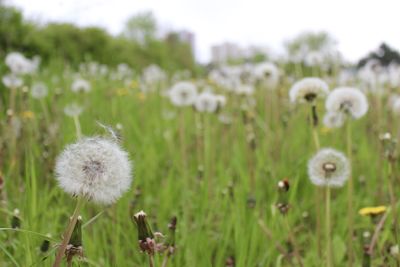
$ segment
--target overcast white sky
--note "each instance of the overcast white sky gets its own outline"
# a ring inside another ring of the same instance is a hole
[[[80,25],[95,25],[104,27],[114,34],[121,31],[127,18],[140,11],[152,10],[159,21],[164,27],[176,29],[187,29],[195,33],[196,39],[196,56],[200,61],[205,62],[210,58],[210,46],[225,41],[235,42],[244,46],[252,44],[266,46],[278,51],[282,46],[283,41],[288,39],[305,30],[325,30],[331,33],[339,43],[339,49],[348,60],[356,60],[378,46],[380,42],[385,41],[400,50],[400,25],[399,20],[400,0],[251,0],[78,0],[5,0],[10,3],[21,8],[26,16],[43,22],[52,21],[64,21],[73,22]]]

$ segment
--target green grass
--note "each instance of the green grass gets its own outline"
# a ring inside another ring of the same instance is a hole
[[[17,110],[18,117],[24,111],[33,111],[35,115],[32,119],[22,118],[22,128],[14,149],[5,111],[9,100],[9,89],[2,88],[1,139],[1,172],[5,181],[0,218],[0,266],[51,266],[55,255],[54,249],[43,262],[39,249],[44,235],[52,233],[52,247],[59,241],[76,202],[57,186],[53,170],[55,159],[65,145],[75,141],[76,137],[73,119],[63,115],[63,107],[72,101],[80,102],[86,108],[80,117],[83,135],[87,136],[107,134],[95,121],[115,127],[118,122],[122,125],[122,144],[134,162],[134,181],[131,190],[112,206],[104,207],[90,203],[84,206],[82,214],[84,223],[98,215],[96,219],[83,228],[84,253],[88,263],[76,261],[74,266],[147,266],[147,256],[139,252],[136,228],[131,215],[142,209],[148,214],[153,230],[166,233],[169,220],[175,214],[178,219],[176,252],[168,266],[224,266],[227,259],[232,256],[237,266],[290,266],[288,259],[278,251],[276,244],[288,250],[288,233],[284,225],[284,218],[275,207],[278,197],[278,181],[288,177],[291,187],[287,195],[291,208],[286,215],[300,253],[304,266],[324,266],[325,256],[319,257],[316,232],[315,186],[308,180],[306,164],[315,151],[308,119],[308,106],[290,107],[287,97],[288,84],[282,84],[279,99],[275,92],[258,89],[255,98],[257,105],[249,111],[253,118],[250,126],[245,124],[242,119],[244,112],[239,107],[244,98],[232,95],[228,97],[228,104],[221,112],[234,118],[231,125],[223,125],[216,114],[198,114],[191,108],[177,108],[172,106],[168,99],[155,92],[146,94],[142,101],[138,88],[129,88],[129,95],[118,96],[114,89],[123,88],[122,81],[113,81],[105,77],[92,77],[93,90],[87,94],[74,94],[69,89],[70,77],[48,70],[31,79],[44,81],[49,85],[50,93],[44,102],[49,112],[50,126],[46,121],[41,103],[18,89]],[[391,116],[386,107],[379,118],[376,113],[375,96],[370,96],[370,112],[362,120],[354,121],[352,139],[354,146],[352,167],[354,182],[354,227],[357,236],[351,244],[347,243],[347,187],[332,190],[332,234],[335,266],[347,266],[346,252],[351,245],[355,253],[355,266],[361,266],[363,256],[361,239],[364,230],[375,231],[370,218],[357,215],[359,209],[367,206],[390,205],[387,184],[387,164],[380,151],[379,134],[391,130],[396,136],[397,122],[389,123]],[[397,239],[391,230],[392,213],[390,213],[379,237],[371,266],[398,266],[399,262],[387,253],[388,246],[395,244]],[[322,147],[331,147],[346,152],[346,128],[325,131],[321,125],[318,130]],[[12,213],[17,207],[20,211],[21,231],[9,230]],[[255,134],[256,149],[251,149],[245,138],[250,132]],[[395,193],[399,194],[398,162],[396,162],[396,182]],[[268,236],[258,222],[259,218],[273,235]],[[322,101],[318,106],[319,117],[323,117],[324,111]],[[249,197],[253,197],[257,203],[253,209],[249,206]],[[253,190],[249,181],[253,172],[256,183]],[[56,85],[50,80],[54,74],[61,78]],[[156,266],[160,266],[163,257],[156,257]],[[165,119],[167,112],[176,114],[173,118]],[[320,217],[322,230],[324,226],[323,213]],[[55,94],[55,88],[61,88],[61,94]],[[204,169],[202,175],[198,172],[201,165]],[[322,239],[322,253],[326,240]],[[295,267],[298,263],[292,258]]]

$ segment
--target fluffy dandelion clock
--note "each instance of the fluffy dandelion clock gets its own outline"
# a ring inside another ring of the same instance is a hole
[[[64,109],[64,113],[68,116],[71,117],[75,117],[79,116],[82,112],[83,111],[83,107],[76,103],[73,103],[66,105]]]
[[[7,87],[10,88],[17,88],[22,86],[23,84],[23,80],[16,75],[14,74],[7,74],[2,77],[3,84]]]
[[[291,88],[289,92],[289,96],[292,103],[303,103],[307,102],[311,103],[317,99],[325,98],[329,92],[329,88],[327,83],[321,79],[313,77],[308,77],[296,82]]]
[[[5,63],[10,69],[12,73],[17,74],[25,74],[29,72],[30,62],[25,56],[18,52],[12,52],[8,54],[7,55],[5,59]]]
[[[121,197],[122,194],[129,189],[132,180],[131,171],[131,163],[128,158],[128,154],[119,147],[113,140],[99,137],[83,138],[76,143],[67,146],[57,159],[55,168],[56,176],[60,186],[67,192],[75,196],[80,196],[97,203],[106,204],[111,204]]]
[[[253,86],[252,85],[244,84],[240,84],[234,87],[234,92],[239,95],[247,96],[251,96],[254,92],[255,91]]]
[[[359,90],[355,88],[347,87],[341,87],[333,90],[328,96],[326,103],[326,108],[328,112],[341,112],[345,114],[349,115],[356,119],[360,118],[367,113],[368,109],[368,102],[366,96]]]
[[[216,111],[218,107],[218,98],[213,94],[211,92],[205,91],[198,95],[194,104],[194,108],[195,107],[197,111],[202,112],[206,112],[211,113],[216,112]]]
[[[172,103],[177,106],[189,106],[193,104],[196,100],[197,94],[197,90],[196,86],[192,83],[190,82],[182,81],[177,83],[170,89],[169,94]]]
[[[343,186],[345,182],[349,177],[350,173],[350,164],[347,158],[340,152],[330,148],[326,148],[321,150],[308,162],[308,171],[309,177],[312,183],[318,186],[339,187]]]
[[[46,85],[42,83],[37,83],[33,85],[31,89],[31,94],[33,98],[40,99],[46,97],[48,93],[48,90]]]
[[[74,92],[89,92],[91,90],[91,86],[89,82],[88,81],[81,78],[75,79],[71,86],[71,90]]]
[[[393,113],[396,115],[400,115],[400,97],[395,97],[397,98],[393,100],[391,104],[391,108]]]
[[[265,62],[259,64],[255,66],[254,73],[254,75],[257,81],[261,82],[266,88],[270,89],[274,89],[276,88],[279,81],[279,71],[275,64],[269,62]]]
[[[342,127],[345,121],[345,117],[343,113],[339,113],[330,112],[326,113],[323,119],[323,122],[326,127],[331,128],[338,128]]]

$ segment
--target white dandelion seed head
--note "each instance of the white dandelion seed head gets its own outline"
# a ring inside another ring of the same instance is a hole
[[[349,87],[340,87],[333,90],[328,96],[326,102],[326,108],[328,112],[332,112],[337,113],[341,112],[349,115],[356,119],[360,118],[366,114],[368,110],[368,101],[364,93],[359,90],[355,88]]]
[[[75,117],[79,116],[82,112],[83,111],[83,107],[76,103],[73,103],[66,105],[64,109],[64,113],[68,116],[71,117]]]
[[[71,90],[74,92],[89,92],[91,90],[91,86],[89,82],[87,80],[80,78],[78,78],[74,80],[71,86]]]
[[[196,100],[197,94],[197,89],[195,85],[193,83],[185,81],[180,81],[172,86],[172,87],[169,91],[169,93],[170,99],[173,104],[177,106],[188,106],[193,105]]]
[[[5,59],[5,64],[10,68],[11,72],[17,75],[22,74],[26,74],[30,72],[31,70],[31,63],[29,59],[28,59],[22,54],[18,52],[12,52],[8,54],[7,55]]]
[[[246,96],[251,96],[254,92],[255,91],[253,86],[248,84],[244,84],[240,83],[233,87],[234,88],[234,92],[239,95]]]
[[[31,94],[33,98],[40,99],[46,97],[48,93],[48,89],[46,85],[43,83],[36,83],[32,86],[31,90]]]
[[[12,73],[8,74],[7,74],[2,77],[2,81],[4,85],[8,88],[17,88],[22,86],[23,84],[23,80],[19,77],[16,75]]]
[[[326,113],[323,119],[323,122],[326,127],[331,128],[338,128],[342,127],[345,121],[345,115],[342,113],[329,112],[327,113]]]
[[[212,93],[208,91],[205,91],[200,94],[197,97],[194,103],[194,106],[197,111],[202,112],[211,113],[216,112],[216,111],[218,107],[218,101],[215,95]]]
[[[20,137],[22,128],[22,121],[17,116],[13,116],[10,121],[11,123],[11,128],[13,133],[16,137]]]
[[[215,98],[217,102],[219,108],[223,108],[226,104],[227,101],[225,96],[223,95],[215,95]]]
[[[132,179],[132,170],[131,163],[126,152],[115,142],[109,139],[99,137],[83,138],[74,144],[68,145],[62,153],[57,157],[55,169],[56,178],[61,188],[68,193],[75,196],[81,196],[96,203],[105,204],[111,204],[121,197],[130,187]]]
[[[389,99],[389,106],[390,106],[393,113],[393,114],[398,115],[400,115],[400,97],[398,96],[394,96]]]
[[[289,92],[289,96],[292,103],[299,103],[312,102],[317,99],[325,98],[329,93],[329,87],[327,83],[320,78],[312,77],[307,77],[309,78],[304,78],[296,82],[291,88]]]
[[[265,62],[256,65],[254,71],[254,75],[256,79],[257,80],[261,82],[263,86],[264,86],[268,89],[274,89],[277,87],[279,80],[279,70],[276,65],[270,62]]]
[[[308,174],[310,179],[312,183],[318,186],[339,187],[343,186],[346,181],[350,175],[350,164],[348,160],[343,153],[333,149],[329,148],[325,148],[317,152],[310,160],[308,164]]]

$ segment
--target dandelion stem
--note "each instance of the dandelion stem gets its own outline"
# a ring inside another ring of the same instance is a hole
[[[82,197],[78,197],[75,209],[69,223],[64,235],[63,238],[62,242],[58,249],[55,261],[53,265],[53,267],[59,267],[61,263],[63,257],[65,253],[66,248],[70,239],[78,217],[81,209],[84,203],[84,199]]]
[[[322,234],[320,218],[321,218],[320,213],[321,215],[321,193],[320,189],[316,186],[314,195],[315,199],[316,215],[316,233],[318,252],[319,258],[322,258],[322,254],[321,237]],[[314,142],[315,149],[317,152],[320,148],[320,144],[318,132],[318,120],[316,104],[314,102],[311,106],[310,113],[310,122],[313,140]]]
[[[284,214],[285,219],[284,219],[287,230],[288,235],[289,239],[293,246],[293,252],[297,260],[300,267],[302,267],[303,266],[301,257],[297,248],[297,246],[295,240],[294,235],[290,227],[289,221],[288,220],[288,216],[285,216]]]
[[[311,107],[311,112],[310,117],[312,130],[312,134],[315,147],[316,150],[318,151],[320,148],[320,144],[318,132],[318,118],[317,113],[316,106],[314,103]]]
[[[377,242],[379,235],[380,232],[383,227],[388,215],[390,211],[389,209],[382,217],[381,219],[377,225],[374,232],[371,242],[369,246],[368,252],[370,256],[372,256],[374,251],[375,246]]]
[[[265,224],[263,220],[259,217],[257,217],[257,220],[259,225],[262,230],[273,243],[275,240],[273,236],[272,232]],[[276,244],[274,244],[276,248],[282,255],[286,255],[287,254],[283,246],[277,242],[274,243]],[[292,266],[294,266],[294,265],[290,259],[289,260],[289,264]]]
[[[169,255],[168,250],[165,254],[161,267],[167,267],[167,264],[169,259]]]
[[[390,198],[390,200],[393,212],[393,224],[394,232],[396,243],[398,243],[398,232],[396,204],[397,203],[394,191],[393,182],[394,174],[394,170],[393,170],[395,166],[392,166],[392,164],[396,164],[394,163],[396,162],[390,159],[390,161],[388,165],[388,186]]]
[[[79,118],[78,116],[73,116],[73,118],[75,126],[77,138],[80,139],[82,138],[82,134]]]
[[[47,107],[45,102],[44,99],[40,99],[41,108],[42,108],[44,114],[46,125],[47,123],[47,127],[49,127],[50,123],[50,118],[48,110],[48,107]]]
[[[354,218],[353,197],[354,186],[353,183],[353,178],[351,174],[350,175],[348,183],[348,192],[347,196],[348,208],[348,245],[349,243],[348,252],[348,266],[353,266],[353,262],[354,256],[352,243],[353,241]],[[346,128],[347,151],[347,155],[350,163],[352,162],[352,135],[351,118],[348,118]]]
[[[330,206],[330,200],[331,196],[330,191],[330,187],[328,186],[326,186],[326,216],[325,221],[326,219],[325,225],[326,223],[326,235],[327,249],[326,253],[327,263],[327,267],[332,267],[332,249],[331,230],[331,225]]]
[[[154,255],[150,254],[149,255],[149,267],[154,267],[155,266],[154,263]]]

